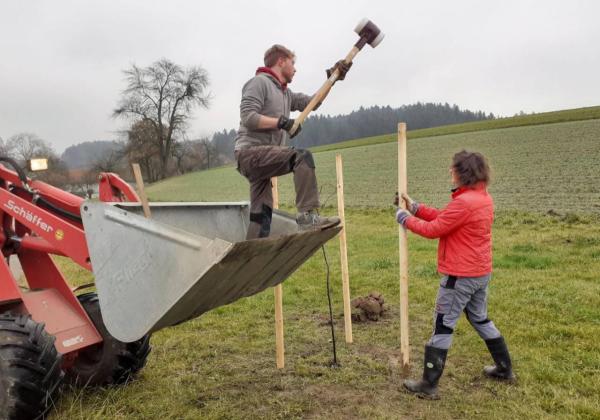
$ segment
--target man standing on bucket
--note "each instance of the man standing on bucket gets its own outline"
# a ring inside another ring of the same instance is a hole
[[[463,310],[470,323],[487,345],[495,364],[484,368],[485,375],[496,379],[514,381],[511,359],[506,343],[500,332],[488,317],[487,308],[488,284],[491,278],[492,264],[492,226],[494,215],[493,200],[486,190],[490,177],[490,169],[484,156],[479,153],[463,151],[454,154],[450,169],[450,173],[454,187],[450,203],[444,209],[440,210],[416,202],[406,195],[401,195],[408,210],[397,209],[396,220],[410,231],[427,238],[439,238],[438,253],[438,272],[443,274],[437,296],[433,320],[434,330],[431,338],[425,347],[423,376],[421,380],[406,380],[403,385],[409,391],[428,398],[437,398],[437,385],[443,371],[447,354],[452,342],[454,329]],[[399,200],[396,196],[396,206]]]
[[[257,68],[256,75],[243,86],[240,108],[241,123],[235,142],[235,155],[238,171],[247,178],[250,184],[250,222],[246,239],[260,238],[269,236],[272,216],[273,200],[270,177],[279,176],[293,172],[296,193],[297,219],[298,226],[302,230],[323,226],[339,224],[339,218],[319,216],[317,212],[320,205],[313,157],[310,151],[285,146],[295,119],[288,118],[291,111],[302,111],[312,98],[306,94],[292,92],[287,86],[292,80],[296,71],[294,53],[281,45],[273,45],[264,54],[264,67]],[[351,65],[340,60],[331,69],[327,70],[328,76],[337,68],[340,72],[338,80],[343,80]],[[300,127],[291,137],[300,133]]]

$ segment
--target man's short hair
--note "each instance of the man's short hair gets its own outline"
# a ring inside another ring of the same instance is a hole
[[[294,58],[295,54],[290,50],[283,46],[278,44],[275,44],[266,51],[264,55],[264,65],[267,67],[272,67],[276,65],[277,61],[281,58]]]
[[[481,153],[462,150],[454,155],[452,165],[460,183],[463,186],[473,186],[479,182],[483,182],[487,185],[490,181],[490,168],[486,159]]]

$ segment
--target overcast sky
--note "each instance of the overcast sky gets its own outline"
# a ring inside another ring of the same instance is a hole
[[[146,66],[163,57],[183,66],[201,65],[209,72],[213,99],[210,109],[197,111],[188,132],[190,138],[211,135],[214,131],[235,128],[239,125],[239,99],[242,85],[262,62],[263,52],[274,43],[282,43],[297,53],[297,71],[290,89],[311,94],[325,81],[324,69],[345,56],[358,38],[353,29],[363,17],[368,17],[387,34],[378,48],[365,47],[354,60],[354,65],[346,80],[336,85],[318,112],[331,115],[347,113],[362,106],[382,105],[399,106],[420,101],[457,103],[460,107],[508,116],[520,111],[535,112],[600,105],[600,1],[521,1],[448,0],[430,1],[374,0],[304,1],[149,1],[104,0],[100,1],[16,1],[0,0],[0,137],[5,139],[20,132],[32,132],[51,143],[59,153],[70,145],[86,141],[116,139],[125,122],[110,118],[125,85],[122,71],[131,65]]]

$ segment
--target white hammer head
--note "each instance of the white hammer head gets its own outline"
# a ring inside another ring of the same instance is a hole
[[[355,45],[360,49],[366,44],[368,44],[374,48],[381,42],[385,35],[373,22],[365,18],[358,23],[359,24],[355,27],[355,31],[360,37],[359,41]]]

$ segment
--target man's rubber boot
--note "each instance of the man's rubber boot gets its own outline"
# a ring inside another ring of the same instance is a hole
[[[416,394],[420,397],[431,399],[438,399],[437,386],[440,378],[443,372],[448,351],[448,349],[441,349],[429,346],[425,346],[423,378],[420,380],[404,380],[404,387],[409,391]]]
[[[495,366],[488,366],[484,367],[484,374],[489,377],[492,378],[509,381],[514,381],[516,378],[512,370],[512,365],[511,360],[507,346],[503,337],[502,336],[494,339],[485,340],[488,349],[495,363]]]
[[[306,212],[300,213],[297,216],[296,220],[298,227],[301,231],[335,226],[340,223],[340,219],[337,217],[325,217],[318,215],[315,210],[311,210]]]

